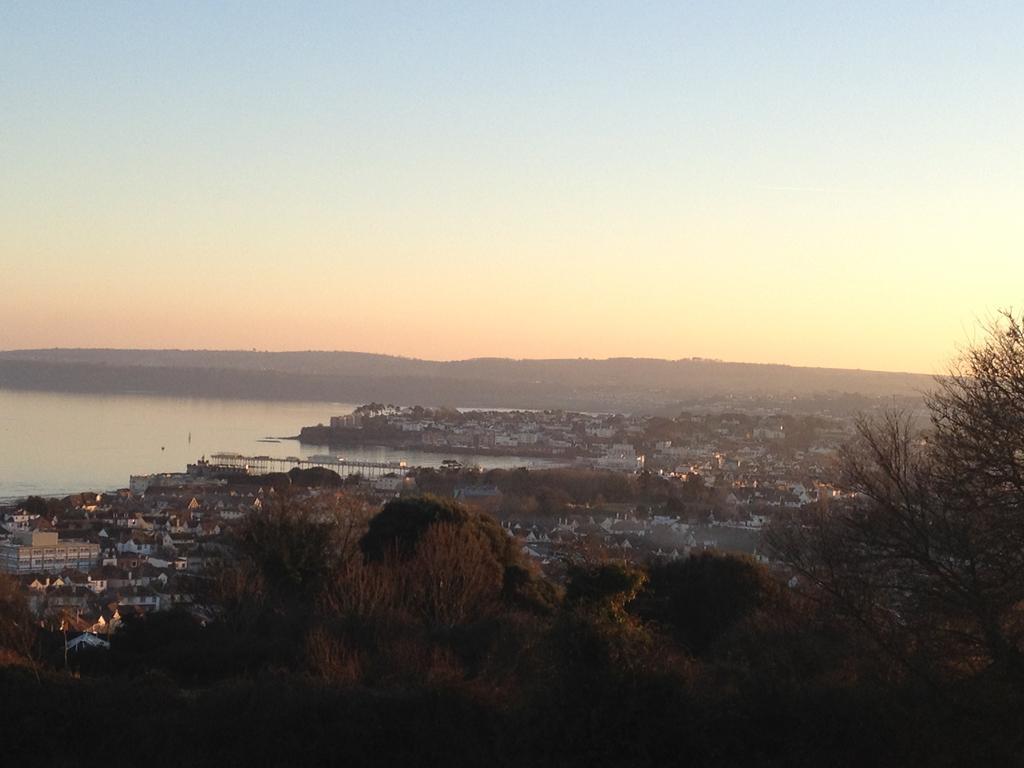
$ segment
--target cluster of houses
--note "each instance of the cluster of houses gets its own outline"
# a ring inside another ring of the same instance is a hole
[[[710,524],[687,523],[674,516],[642,514],[628,504],[603,505],[602,510],[593,510],[561,517],[553,521],[506,521],[503,525],[508,533],[516,538],[524,554],[536,561],[547,574],[557,577],[567,562],[589,557],[609,558],[638,564],[681,559],[705,550],[717,550],[763,557],[758,550],[759,531],[751,527],[718,524],[712,520]]]
[[[611,468],[631,471],[643,468],[643,456],[626,436],[642,437],[644,417],[613,416],[560,411],[516,411],[429,409],[421,407],[363,406],[352,414],[331,417],[328,437],[351,440],[361,436],[396,447],[441,451],[491,453],[558,459],[577,460]]]
[[[261,484],[261,478],[229,471],[227,478],[214,478],[214,468],[205,464],[190,465],[189,472],[131,476],[129,487],[114,492],[75,495],[51,504],[40,501],[0,508],[0,573],[17,579],[35,616],[43,625],[105,637],[129,614],[175,609],[187,611],[202,623],[210,620],[220,609],[211,599],[212,569],[237,557],[231,534],[247,516],[273,502],[277,492],[272,484]],[[412,479],[396,475],[345,486],[344,493],[359,493],[372,505],[393,497],[412,484]],[[339,488],[292,488],[291,496],[310,503],[329,503],[339,492]]]
[[[108,634],[127,614],[178,608],[193,612],[200,621],[208,620],[216,608],[204,603],[209,566],[232,555],[222,536],[228,528],[264,502],[265,492],[261,487],[195,485],[184,484],[178,487],[157,487],[150,493],[137,494],[129,489],[111,493],[74,497],[60,513],[14,507],[0,514],[0,570],[18,579],[27,595],[29,606],[42,623],[85,632]]]
[[[516,538],[524,554],[536,560],[545,572],[557,577],[565,563],[584,557],[600,557],[624,560],[638,564],[685,558],[696,552],[714,550],[751,556],[767,563],[767,555],[761,550],[762,532],[780,509],[793,509],[842,495],[833,487],[823,483],[809,489],[798,483],[790,485],[782,483],[776,486],[737,487],[712,497],[713,502],[701,504],[707,513],[697,517],[683,513],[668,514],[665,508],[653,510],[643,505],[623,503],[603,504],[590,508],[581,508],[554,520],[537,517],[511,517],[502,523],[507,532]],[[481,498],[461,488],[456,495],[470,505]]]
[[[850,416],[833,415],[795,416],[772,411],[756,413],[684,413],[672,419],[640,415],[592,414],[558,410],[534,411],[457,410],[373,405],[360,407],[353,413],[330,418],[330,427],[303,427],[303,438],[311,442],[373,442],[401,448],[457,453],[497,453],[554,459],[569,464],[627,471],[689,472],[698,467],[709,468],[714,461],[736,470],[741,463],[789,461],[791,467],[766,467],[764,471],[797,470],[799,464],[826,463],[838,445],[850,438],[854,427]]]
[[[696,484],[701,492],[676,494],[677,498],[695,498],[699,501],[654,507],[636,504],[599,504],[553,520],[537,515],[515,516],[503,521],[507,531],[516,536],[524,553],[535,559],[547,571],[557,575],[562,563],[588,552],[638,563],[689,556],[694,550],[717,549],[765,558],[759,547],[762,531],[776,515],[808,505],[841,501],[850,496],[834,485],[836,451],[853,435],[853,420],[830,416],[799,418],[774,414],[737,414],[705,413],[666,419],[647,418],[610,422],[603,436],[615,440],[633,440],[632,446],[645,453],[647,472],[670,487]],[[455,494],[469,503],[496,508],[500,505],[481,489],[461,488]]]
[[[681,415],[670,426],[660,425],[662,432],[675,432],[671,439],[651,439],[646,447],[646,467],[666,477],[697,479],[705,486],[718,491],[720,519],[746,519],[754,526],[777,509],[795,509],[805,505],[844,496],[834,485],[838,448],[853,437],[854,427],[852,419],[820,416],[797,419],[775,415],[753,416],[742,414]]]

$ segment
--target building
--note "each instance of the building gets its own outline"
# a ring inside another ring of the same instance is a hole
[[[11,541],[0,543],[0,572],[15,573],[29,573],[60,572],[67,568],[81,570],[87,572],[100,562],[100,550],[98,544],[75,540],[59,540],[57,532],[33,531],[17,531]]]
[[[627,443],[616,443],[607,448],[605,454],[596,461],[595,466],[599,468],[623,471],[641,471],[644,467],[644,456],[636,453],[634,447]]]
[[[360,429],[363,425],[363,418],[362,414],[354,412],[350,414],[339,416],[334,416],[330,418],[330,427],[333,429]]]

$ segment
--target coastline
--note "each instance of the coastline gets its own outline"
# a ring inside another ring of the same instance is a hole
[[[417,443],[404,443],[400,441],[370,440],[340,440],[336,439],[318,440],[305,440],[300,437],[286,439],[297,439],[302,445],[326,446],[332,449],[339,448],[384,448],[389,450],[428,453],[538,459],[571,463],[580,458],[599,458],[595,455],[584,451],[576,451],[555,453],[547,450],[501,449],[485,447],[440,445],[436,446]]]

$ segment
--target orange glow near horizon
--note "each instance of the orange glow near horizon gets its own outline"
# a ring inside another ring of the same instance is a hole
[[[43,14],[30,4],[0,10],[0,101],[7,104],[0,147],[0,348],[115,347],[362,351],[425,358],[707,357],[721,360],[938,373],[1000,308],[1019,307],[1024,279],[1022,199],[1024,111],[1004,94],[1012,91],[1024,14],[931,7],[848,11],[841,28],[820,4],[800,3],[789,12],[711,4],[655,4],[646,10],[571,5],[483,12],[462,5],[396,14],[374,9],[196,8],[188,13],[138,6]]]

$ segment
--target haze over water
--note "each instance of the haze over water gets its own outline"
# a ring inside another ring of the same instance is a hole
[[[0,389],[0,499],[19,498],[31,494],[59,496],[86,490],[101,491],[127,487],[130,474],[178,471],[201,456],[223,451],[281,457],[326,454],[326,446],[301,445],[298,441],[261,442],[262,437],[296,435],[302,426],[327,422],[330,416],[351,411],[356,405],[339,403],[255,401],[179,398],[139,395],[93,395],[12,391]],[[436,467],[445,457],[489,467],[506,467],[539,462],[511,457],[451,456],[421,452],[402,452],[380,447],[334,451],[348,458],[376,461],[405,460],[411,464]]]

